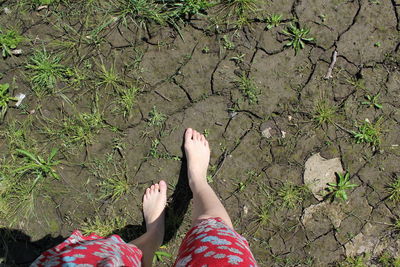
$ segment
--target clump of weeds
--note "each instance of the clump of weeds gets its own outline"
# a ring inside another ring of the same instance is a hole
[[[73,149],[88,145],[93,144],[95,136],[101,129],[106,127],[103,118],[99,112],[87,113],[83,112],[72,116],[67,116],[59,120],[48,120],[50,126],[45,126],[44,131],[49,137],[57,139],[62,141],[63,146],[71,152],[75,150]]]
[[[112,216],[104,218],[100,218],[100,216],[95,216],[93,219],[89,218],[84,222],[82,224],[80,228],[80,229],[84,235],[88,235],[92,233],[95,233],[100,236],[108,236],[112,234],[116,233],[117,230],[121,229],[127,225],[127,220],[120,216]]]
[[[58,151],[57,149],[53,148],[50,153],[46,160],[39,155],[37,155],[29,151],[21,149],[16,149],[16,152],[26,159],[26,163],[22,166],[16,169],[14,172],[24,174],[28,173],[32,173],[36,177],[32,185],[32,188],[42,179],[45,177],[52,177],[58,180],[60,177],[54,169],[54,167],[58,165],[60,161],[54,159]]]
[[[171,1],[137,0],[118,0],[116,3],[117,8],[114,13],[119,21],[127,25],[128,20],[132,21],[137,27],[146,30],[147,30],[150,24],[166,25],[170,25],[179,32],[179,23],[185,20],[190,20],[192,16],[205,13],[205,10],[215,5],[215,1],[201,0],[181,0]]]
[[[381,118],[374,123],[372,123],[368,120],[367,119],[360,124],[356,125],[357,129],[357,130],[351,132],[354,138],[356,143],[365,143],[370,145],[374,148],[378,147],[381,143]]]
[[[271,217],[270,205],[266,204],[261,204],[261,206],[259,206],[256,212],[257,212],[257,214],[256,221],[258,225],[262,227],[267,225],[270,221]]]
[[[319,126],[326,125],[324,124],[332,123],[337,111],[337,107],[329,104],[327,101],[323,100],[316,102],[312,116],[313,121]]]
[[[126,25],[129,19],[138,27],[146,30],[149,23],[155,23],[161,25],[165,25],[168,17],[165,11],[165,5],[161,2],[159,3],[153,0],[119,0],[114,4],[117,6],[117,10],[115,11],[115,15]]]
[[[367,267],[366,263],[369,259],[370,258],[369,255],[359,255],[361,256],[348,257],[344,260],[343,261],[338,263],[338,267]]]
[[[9,93],[9,84],[7,83],[3,84],[0,84],[0,123],[2,123],[4,119],[6,113],[8,109],[9,102],[12,101],[18,101],[18,99],[14,97],[11,97]]]
[[[367,90],[365,83],[365,80],[361,78],[357,77],[347,77],[346,80],[346,82],[350,84],[352,86],[357,90]]]
[[[2,50],[2,54],[3,58],[7,58],[5,57],[10,56],[13,54],[13,50],[17,48],[17,47],[24,39],[18,32],[14,30],[10,30],[4,31],[0,28],[0,46]]]
[[[5,138],[7,146],[9,151],[14,151],[18,148],[28,150],[35,146],[35,140],[28,134],[31,130],[31,128],[33,117],[28,117],[26,120],[20,121],[13,120],[5,125],[4,129],[0,130],[0,137]]]
[[[101,64],[101,69],[97,74],[98,81],[96,83],[97,86],[100,86],[108,90],[116,90],[120,87],[124,85],[124,81],[123,80],[119,75],[113,65],[112,65],[108,70],[104,64]]]
[[[229,50],[233,50],[235,47],[235,46],[234,42],[230,40],[230,39],[227,35],[223,35],[222,40],[223,40],[223,44],[222,44],[225,49]]]
[[[165,158],[169,158],[169,156],[168,154],[164,154],[159,151],[160,140],[158,139],[153,139],[151,145],[150,150],[148,154],[148,157],[155,159]]]
[[[331,200],[332,201],[336,199],[340,199],[344,201],[347,201],[348,197],[346,191],[354,188],[358,186],[357,184],[352,184],[350,181],[350,173],[348,172],[344,173],[346,174],[337,173],[336,171],[335,175],[336,173],[337,182],[335,183],[328,183],[327,191],[328,193],[325,198],[330,198]]]
[[[254,182],[256,182],[257,178],[260,177],[260,174],[253,170],[247,170],[246,173],[246,179],[245,177],[244,181],[241,181],[237,183],[236,184],[236,188],[235,192],[242,192],[246,189],[248,185]]]
[[[289,42],[285,44],[285,46],[292,47],[295,51],[295,55],[297,55],[298,51],[304,48],[306,43],[310,43],[316,40],[312,37],[308,37],[310,30],[305,28],[301,28],[291,23],[288,27],[287,29],[282,31],[284,35],[288,36],[289,40]]]
[[[250,22],[250,17],[258,12],[258,6],[259,0],[222,0],[218,3],[219,9],[219,14],[223,14],[222,15],[223,20],[227,21],[227,24],[233,24],[238,27],[242,27]]]
[[[204,14],[207,9],[215,5],[215,1],[203,0],[178,0],[171,4],[171,7],[170,7],[177,17],[190,19],[192,16],[200,14]]]
[[[241,76],[240,77],[236,82],[242,95],[246,98],[249,103],[250,104],[254,104],[258,102],[258,97],[261,93],[255,82],[244,73],[243,72]]]
[[[280,25],[282,22],[282,15],[280,14],[273,14],[271,15],[270,15],[264,20],[266,24],[266,25],[265,29],[269,30]]]
[[[100,181],[97,185],[100,189],[100,195],[99,199],[104,200],[110,199],[114,202],[130,192],[133,186],[129,178],[129,172],[128,167],[125,161],[120,159],[116,158],[114,153],[110,153],[112,154],[107,155],[105,160],[101,160],[97,159],[88,165],[90,172]]]
[[[369,107],[372,107],[376,109],[382,109],[383,105],[379,103],[379,99],[380,93],[379,93],[375,95],[368,95],[368,93],[365,97],[366,101],[361,102],[362,105],[365,105]]]
[[[149,113],[148,124],[150,126],[161,126],[167,118],[166,115],[159,111],[157,109],[154,105],[153,107]]]
[[[400,202],[400,177],[396,177],[393,181],[392,183],[391,183],[387,186],[389,195],[389,199],[395,202]]]
[[[142,90],[138,87],[132,86],[130,87],[122,88],[118,89],[118,98],[117,103],[118,107],[117,109],[121,112],[122,112],[124,118],[128,118],[131,114],[132,110],[135,105],[136,101],[137,94]]]
[[[35,205],[37,197],[45,195],[48,190],[46,186],[49,182],[49,178],[59,179],[59,174],[53,169],[61,162],[54,159],[58,151],[54,148],[47,157],[43,157],[36,152],[20,149],[16,149],[15,152],[16,157],[7,162],[2,162],[2,165],[0,169],[0,183],[1,187],[0,192],[3,207],[9,207],[3,212],[7,212],[7,220],[13,223],[17,218],[17,216],[22,215],[25,219],[31,216],[35,211]]]
[[[254,221],[256,224],[256,229],[267,226],[271,220],[272,213],[274,208],[274,202],[275,204],[277,200],[276,198],[276,194],[274,194],[272,189],[268,187],[264,184],[260,183],[257,180],[257,201],[255,204],[252,200],[254,207],[255,205],[255,217]]]
[[[29,61],[26,67],[30,72],[29,76],[33,91],[35,92],[37,96],[43,96],[47,94],[52,93],[57,84],[57,82],[65,77],[67,68],[61,64],[62,57],[58,55],[54,55],[50,54],[44,49],[35,51],[33,55],[29,59]]]
[[[24,177],[14,175],[4,178],[3,176],[1,195],[3,210],[2,208],[2,213],[4,213],[6,220],[12,224],[14,223],[18,215],[21,215],[25,217],[24,219],[28,218],[34,213],[35,209],[35,204],[36,200],[40,194],[41,189],[37,186],[32,188],[31,180]]]
[[[400,258],[393,257],[388,251],[386,251],[380,255],[377,260],[382,266],[383,267],[400,267]]]
[[[302,186],[300,186],[290,183],[286,183],[277,191],[277,195],[280,200],[281,200],[282,204],[283,207],[288,208],[294,208],[304,200],[306,196],[309,191],[306,187]]]
[[[23,7],[33,9],[39,8],[37,7],[41,6],[47,6],[52,5],[58,3],[62,1],[67,2],[66,0],[21,0],[19,1],[18,2],[18,7],[23,8]]]

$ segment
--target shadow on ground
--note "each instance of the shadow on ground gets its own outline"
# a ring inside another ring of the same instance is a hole
[[[47,235],[41,239],[36,241],[32,241],[31,237],[19,230],[4,228],[0,228],[0,266],[28,266],[43,252],[63,242],[67,238],[62,236],[52,237],[51,235]],[[179,178],[175,190],[171,197],[170,202],[166,210],[166,230],[164,243],[168,243],[175,235],[181,224],[187,211],[192,195],[188,182],[187,175],[186,159],[183,158]],[[123,240],[128,241],[136,239],[145,232],[144,219],[142,225],[128,225],[121,229],[114,230],[112,234],[117,234],[121,236]]]

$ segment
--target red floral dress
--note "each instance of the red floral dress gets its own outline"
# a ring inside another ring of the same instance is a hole
[[[183,241],[179,250],[178,256],[174,265],[179,267],[184,266],[202,267],[209,266],[236,266],[257,267],[256,262],[249,248],[247,241],[235,231],[227,226],[220,218],[211,218],[203,220],[189,231]],[[62,243],[55,247],[46,251],[33,262],[31,266],[61,266],[66,267],[117,266],[141,266],[142,251],[133,245],[126,243],[116,234],[106,238],[93,234],[86,236],[82,235],[81,231],[75,230],[71,236]]]

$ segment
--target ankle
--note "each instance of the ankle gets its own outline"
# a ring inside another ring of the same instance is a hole
[[[204,179],[189,179],[189,185],[193,193],[197,193],[202,191],[206,188],[210,187],[208,183],[207,182],[206,178],[202,178]]]

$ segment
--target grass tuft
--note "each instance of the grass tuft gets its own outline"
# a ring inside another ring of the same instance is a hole
[[[17,31],[12,30],[4,31],[0,29],[0,46],[2,50],[2,54],[3,58],[5,58],[12,55],[12,50],[16,49],[17,47],[24,39]]]
[[[121,229],[127,225],[127,221],[123,218],[118,216],[114,216],[106,218],[101,219],[99,216],[96,216],[92,219],[88,219],[84,222],[80,228],[83,234],[88,235],[92,233],[94,233],[100,236],[105,237],[110,235],[114,233],[118,230]]]
[[[4,119],[6,113],[8,109],[9,102],[12,101],[18,101],[18,99],[10,96],[9,91],[9,84],[7,83],[3,84],[0,84],[0,123],[2,123]]]
[[[44,128],[45,133],[50,137],[62,142],[63,147],[67,149],[70,152],[72,152],[74,148],[79,148],[88,145],[93,144],[96,135],[101,129],[106,127],[106,126],[100,113],[96,112],[92,113],[87,113],[83,112],[72,116],[67,116],[60,120],[48,120],[49,124]]]
[[[111,66],[108,70],[104,64],[101,65],[101,70],[97,75],[99,80],[96,84],[97,86],[101,86],[107,89],[117,90],[120,86],[124,84],[123,80],[122,79],[116,71],[115,66]]]
[[[35,92],[37,96],[43,96],[47,94],[52,93],[58,82],[60,80],[65,76],[67,68],[61,64],[62,57],[57,55],[51,55],[43,48],[42,50],[38,50],[29,58],[29,62],[26,66],[27,69],[30,70],[30,79],[32,86],[33,91]]]
[[[336,266],[341,267],[367,267],[366,263],[364,262],[370,258],[366,256],[368,255],[361,255],[359,256],[352,257],[348,257],[343,261],[341,262]]]
[[[125,88],[122,88],[118,90],[118,98],[117,103],[118,107],[117,109],[121,112],[122,112],[124,118],[126,118],[130,116],[133,108],[135,106],[136,102],[136,98],[138,94],[141,90],[140,88],[133,86]]]
[[[258,10],[258,5],[260,1],[258,0],[221,0],[218,5],[219,7],[219,12],[222,16],[223,20],[227,21],[227,24],[233,24],[240,28],[245,25],[249,24],[251,16],[256,14]]]
[[[282,21],[282,15],[280,14],[271,14],[273,15],[269,15],[265,20],[266,26],[265,28],[268,30],[269,30],[280,25]]]
[[[332,123],[337,111],[337,107],[329,104],[325,100],[321,100],[316,103],[312,116],[313,117],[313,121],[320,126],[330,123]]]
[[[302,202],[304,201],[306,194],[308,191],[306,187],[302,186],[295,185],[291,183],[286,183],[278,190],[277,194],[282,203],[282,207],[289,208],[293,208],[297,206]]]
[[[376,123],[372,123],[367,120],[363,121],[363,123],[355,126],[358,128],[357,131],[352,131],[353,136],[357,144],[358,143],[364,143],[369,144],[375,148],[379,146],[381,143],[381,119],[378,119]]]
[[[396,179],[391,183],[388,186],[389,199],[395,202],[400,202],[400,177],[396,177]]]
[[[167,118],[166,115],[161,112],[157,110],[156,106],[153,106],[152,110],[149,113],[148,125],[151,126],[161,126]]]
[[[247,100],[249,104],[254,104],[258,102],[258,97],[261,93],[256,84],[252,79],[248,77],[243,73],[239,79],[237,81],[238,86],[241,93]]]

